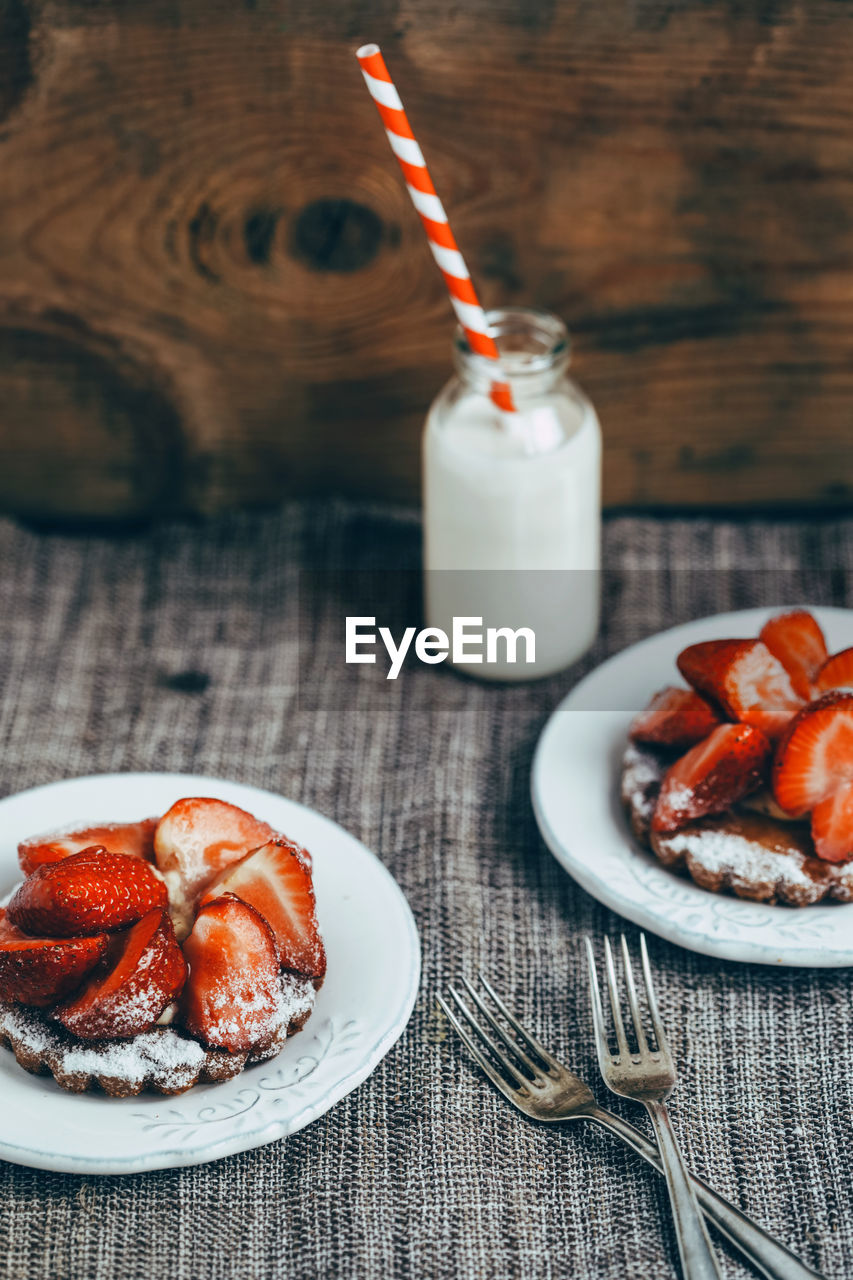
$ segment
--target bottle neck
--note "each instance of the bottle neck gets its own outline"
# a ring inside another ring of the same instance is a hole
[[[491,334],[500,352],[500,376],[510,384],[515,400],[521,400],[542,395],[556,389],[565,375],[570,359],[570,347],[568,331],[560,318],[548,312],[529,308],[500,308],[486,312]],[[468,389],[487,395],[496,375],[494,362],[472,351],[460,327],[456,333],[453,352],[454,364],[460,378]]]

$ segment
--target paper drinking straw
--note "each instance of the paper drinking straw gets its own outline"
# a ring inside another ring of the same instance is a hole
[[[499,352],[466,266],[449,225],[445,211],[432,182],[423,157],[379,48],[376,44],[365,44],[356,53],[368,89],[377,107],[392,149],[399,163],[411,198],[424,226],[431,251],[444,278],[452,305],[472,350],[494,363],[495,376],[492,381],[490,396],[497,407],[506,412],[515,412],[515,406],[509,385],[501,369]]]

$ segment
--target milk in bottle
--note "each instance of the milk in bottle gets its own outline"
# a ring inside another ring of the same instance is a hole
[[[517,680],[546,676],[571,664],[589,648],[597,631],[599,610],[601,433],[594,407],[568,375],[569,337],[561,321],[549,313],[520,308],[490,311],[487,318],[501,354],[502,372],[510,384],[517,412],[503,415],[488,397],[496,366],[470,350],[460,330],[453,350],[457,372],[432,405],[426,423],[423,445],[425,592],[427,626],[452,634],[454,617],[482,618],[482,628],[531,629],[535,635],[535,662],[524,662],[525,646],[520,643],[513,663],[509,646],[497,643],[497,661],[458,665],[480,678]]]

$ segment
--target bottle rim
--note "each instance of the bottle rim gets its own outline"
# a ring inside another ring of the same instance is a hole
[[[560,318],[547,310],[530,307],[505,307],[491,309],[485,312],[491,333],[503,358],[503,371],[512,385],[548,373],[561,373],[568,367],[570,360],[570,337],[566,326]],[[455,366],[462,376],[491,384],[495,375],[494,362],[472,350],[460,324],[454,333],[453,352]],[[526,340],[522,346],[519,339]]]

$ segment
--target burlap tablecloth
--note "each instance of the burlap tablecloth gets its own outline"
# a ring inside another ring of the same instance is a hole
[[[615,518],[606,527],[605,623],[595,653],[572,671],[530,687],[483,687],[440,668],[418,668],[393,685],[378,667],[343,668],[342,612],[381,613],[399,626],[417,605],[420,527],[410,513],[333,505],[305,506],[117,539],[52,536],[0,523],[0,786],[3,794],[70,775],[117,770],[181,770],[230,777],[286,793],[342,823],[378,853],[409,896],[424,943],[424,983],[409,1029],[372,1077],[328,1114],[293,1138],[209,1165],[120,1178],[61,1176],[0,1163],[0,1273],[20,1278],[393,1277],[655,1277],[675,1274],[664,1189],[648,1169],[608,1138],[585,1128],[539,1129],[524,1122],[487,1086],[435,1013],[435,993],[456,976],[482,966],[507,989],[526,1020],[606,1096],[595,1071],[579,937],[620,923],[570,881],[538,837],[528,798],[529,769],[536,739],[555,702],[592,663],[662,626],[729,607],[797,600],[850,604],[853,522],[725,522]],[[852,1011],[848,973],[776,970],[718,962],[654,941],[661,999],[682,1073],[675,1114],[692,1166],[831,1277],[853,1276]],[[726,1276],[746,1274],[727,1258]]]

